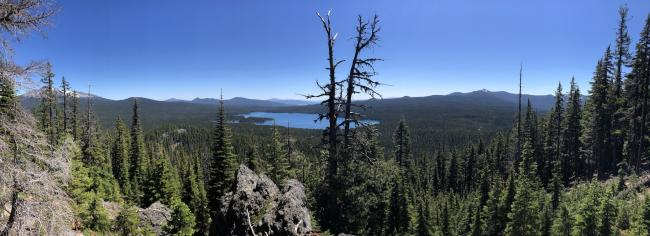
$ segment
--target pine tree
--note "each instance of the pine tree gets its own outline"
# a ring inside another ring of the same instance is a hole
[[[549,114],[548,122],[546,128],[547,134],[545,138],[545,147],[546,159],[541,163],[545,166],[539,166],[544,171],[542,175],[542,182],[545,186],[549,179],[552,178],[553,171],[556,163],[561,166],[559,167],[568,166],[568,163],[565,163],[566,159],[563,159],[561,155],[561,137],[563,129],[562,124],[565,115],[564,112],[564,97],[561,84],[559,84],[555,94],[555,102],[554,106]]]
[[[278,185],[282,185],[284,181],[290,177],[290,164],[288,159],[287,152],[281,140],[280,133],[278,127],[274,125],[273,129],[272,138],[269,147],[267,160],[269,160],[271,167],[271,169],[269,173],[269,177]]]
[[[471,227],[471,231],[470,235],[475,236],[480,236],[481,234],[481,207],[477,207],[476,212],[473,217],[473,221]]]
[[[79,100],[78,96],[77,91],[73,91],[72,94],[72,106],[71,123],[72,135],[74,139],[75,140],[79,140]]]
[[[502,213],[500,212],[503,210],[500,206],[501,191],[502,191],[500,182],[495,182],[489,194],[489,197],[480,215],[481,221],[481,230],[484,235],[495,235],[501,232],[504,228],[504,224],[506,221],[506,219],[501,218]]]
[[[217,235],[221,223],[216,217],[221,206],[220,198],[228,191],[234,182],[237,165],[237,161],[231,141],[231,135],[230,130],[226,123],[225,112],[222,98],[220,102],[219,115],[213,134],[212,155],[209,167],[207,191],[208,195],[209,207],[212,217],[211,235]]]
[[[69,133],[69,125],[68,127],[69,121],[69,111],[68,107],[69,107],[68,101],[68,97],[69,97],[68,93],[70,90],[70,86],[69,82],[64,78],[66,77],[62,77],[61,85],[62,93],[62,101],[63,99],[62,108],[62,118],[63,116],[62,123],[62,128],[61,130],[66,133]]]
[[[160,144],[157,143],[153,157],[152,168],[148,177],[149,182],[143,187],[146,193],[142,204],[147,206],[157,201],[162,201],[160,202],[166,205],[171,204],[172,198],[180,198],[180,185],[176,171],[172,167],[169,158],[163,150]]]
[[[209,231],[210,218],[207,206],[207,199],[200,167],[198,159],[195,159],[186,170],[188,172],[183,179],[183,200],[194,213],[196,221],[196,235],[208,235]]]
[[[178,197],[172,197],[170,200],[170,208],[172,212],[172,220],[166,228],[166,232],[170,235],[186,236],[190,236],[194,235],[195,220],[194,216],[187,205],[181,201]]]
[[[597,203],[599,199],[595,194],[592,187],[586,194],[586,195],[580,199],[579,205],[578,205],[574,216],[575,220],[572,226],[572,235],[598,235],[598,222],[597,215],[598,217],[597,206],[593,203]]]
[[[132,200],[130,179],[129,174],[129,155],[130,139],[127,128],[122,119],[118,117],[116,121],[116,131],[115,138],[111,152],[112,156],[112,164],[113,174],[118,182],[123,194]]]
[[[611,171],[613,162],[611,152],[610,128],[611,124],[611,115],[607,101],[610,84],[611,72],[613,66],[611,52],[610,48],[608,47],[602,59],[597,64],[596,73],[595,71],[589,99],[585,107],[584,115],[583,115],[585,131],[583,133],[582,142],[584,145],[584,155],[586,160],[593,160],[596,165],[596,170],[600,179],[604,179]],[[589,174],[593,173],[594,168],[589,168]]]
[[[129,170],[131,187],[130,191],[133,197],[133,201],[137,204],[141,204],[144,199],[144,188],[147,180],[148,162],[148,158],[146,153],[145,142],[139,114],[139,108],[137,99],[134,99],[131,129],[130,133],[131,135],[131,140],[129,152],[129,162],[130,166]]]
[[[393,135],[394,151],[395,159],[397,164],[404,168],[408,167],[410,163],[411,148],[410,133],[407,125],[405,120],[401,119],[396,130]]]
[[[617,30],[616,44],[614,52],[614,80],[610,89],[608,101],[610,102],[610,109],[612,113],[611,125],[612,153],[613,164],[621,164],[623,161],[624,144],[626,136],[627,125],[625,121],[625,105],[626,103],[623,88],[623,79],[625,75],[623,70],[630,64],[631,55],[629,51],[630,41],[631,41],[627,31],[628,8],[625,6],[619,7],[619,26]]]
[[[14,79],[3,74],[0,78],[0,114],[5,114],[11,118],[15,117],[16,107],[18,103],[18,97],[16,94],[15,83]]]
[[[540,188],[538,179],[535,174],[536,164],[533,160],[534,157],[533,152],[534,152],[532,140],[530,136],[526,136],[522,149],[522,159],[520,165],[520,169],[515,189],[515,195],[512,204],[512,208],[508,214],[509,221],[506,226],[505,235],[537,235],[541,234],[539,227],[542,223],[537,214],[541,209],[538,204],[537,190]]]
[[[88,210],[91,214],[89,221],[83,223],[89,228],[95,231],[100,232],[106,233],[110,231],[111,223],[109,219],[108,220],[107,212],[103,205],[102,199],[97,196],[95,193]]]
[[[40,111],[40,121],[41,129],[48,135],[50,144],[55,146],[56,142],[56,92],[54,88],[54,84],[53,79],[55,75],[51,71],[48,65],[48,70],[44,76],[41,81],[45,85],[40,94],[41,98]]]
[[[392,235],[402,235],[408,233],[411,225],[413,211],[413,207],[412,203],[409,199],[410,190],[406,184],[400,173],[394,179],[393,186],[391,193],[389,205],[387,232]]]
[[[650,82],[650,14],[640,35],[639,41],[636,46],[636,54],[632,63],[632,70],[628,75],[625,81],[625,87],[627,107],[626,118],[629,122],[629,132],[625,148],[631,165],[634,169],[634,171],[639,172],[644,157],[644,153],[647,149],[647,142],[648,128],[647,124],[648,108],[648,89]]]
[[[568,209],[567,210],[566,206],[562,205],[557,212],[557,215],[553,223],[552,229],[552,233],[553,235],[564,236],[570,236],[571,234],[571,220]]]
[[[580,91],[575,82],[575,78],[572,77],[569,94],[569,99],[567,103],[566,115],[565,115],[562,127],[565,129],[562,132],[562,146],[561,150],[562,154],[562,163],[565,164],[561,166],[562,180],[564,187],[568,186],[572,176],[579,173],[578,169],[584,169],[584,165],[582,165],[580,159],[581,143],[580,139],[581,131],[581,126],[580,122],[581,118],[582,110],[581,108],[582,104]]]
[[[549,188],[549,189],[551,193],[551,209],[556,210],[560,203],[562,192],[564,188],[563,188],[561,168],[561,164],[559,162],[555,162],[551,182]]]
[[[607,192],[601,201],[599,208],[599,215],[600,221],[598,225],[598,236],[606,236],[615,235],[614,226],[614,221],[616,217],[615,215],[616,211],[615,207],[612,202],[611,194]]]
[[[428,206],[420,206],[419,210],[418,211],[418,219],[417,232],[416,236],[428,236],[433,235],[433,231],[429,222],[429,220],[427,216],[428,214],[428,210],[429,210]]]
[[[448,203],[445,203],[443,208],[442,209],[442,213],[440,217],[441,219],[441,224],[440,228],[441,228],[442,235],[451,235],[451,232],[449,227],[450,222],[450,218],[449,211]]]
[[[141,224],[140,219],[138,213],[134,207],[126,205],[122,207],[122,209],[117,217],[113,227],[117,233],[121,235],[128,236],[142,235],[143,233],[139,225]]]

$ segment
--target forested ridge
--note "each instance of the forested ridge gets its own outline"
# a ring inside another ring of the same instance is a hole
[[[9,45],[31,33],[43,30],[58,9],[44,0],[0,1],[0,29],[3,39],[0,69],[0,204],[0,235],[58,235],[72,232],[95,235],[337,235],[341,233],[359,235],[650,235],[650,151],[650,122],[648,113],[650,81],[650,14],[637,42],[632,42],[627,30],[628,10],[624,6],[620,8],[611,46],[605,45],[603,55],[596,63],[590,88],[584,93],[572,79],[569,85],[558,84],[551,110],[537,108],[531,100],[517,99],[519,112],[506,105],[477,102],[490,108],[483,113],[472,114],[472,107],[457,107],[463,112],[439,115],[439,123],[429,121],[431,114],[422,114],[436,104],[391,104],[375,111],[372,106],[381,99],[382,83],[374,78],[384,61],[374,55],[382,31],[380,18],[359,16],[354,25],[352,56],[345,61],[338,58],[337,35],[329,12],[317,16],[325,37],[327,57],[325,79],[316,84],[319,93],[304,95],[321,105],[295,108],[318,112],[314,119],[329,123],[325,130],[319,131],[229,123],[229,118],[234,112],[222,98],[217,106],[204,105],[204,114],[217,114],[207,120],[174,121],[143,128],[143,122],[151,112],[142,111],[142,103],[154,103],[145,99],[127,99],[129,111],[118,111],[109,128],[102,124],[101,109],[112,109],[92,96],[84,96],[54,71],[56,62],[36,62],[21,66],[14,62]],[[290,201],[305,199],[308,217],[286,220],[296,227],[270,224],[291,213],[278,211],[270,220],[268,211],[296,203]],[[38,100],[26,112],[16,91],[33,78],[41,79]],[[259,191],[275,198],[253,206],[240,197],[247,191]],[[152,220],[146,209],[163,209],[167,214],[161,226]],[[380,125],[363,124],[363,117],[386,117]],[[257,183],[256,188],[241,190],[245,181]],[[385,108],[397,107],[409,117]],[[522,67],[519,85],[527,79]],[[360,94],[374,98],[369,100],[358,100]],[[448,100],[475,98],[449,96]]]

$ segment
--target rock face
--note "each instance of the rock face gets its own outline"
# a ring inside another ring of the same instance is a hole
[[[139,215],[141,227],[150,227],[153,232],[157,235],[165,235],[164,228],[172,219],[171,211],[168,207],[164,205],[159,202],[155,202],[147,208],[136,208]],[[114,221],[122,210],[122,206],[120,204],[112,202],[103,202],[103,207],[107,210],[108,214],[108,218]]]
[[[303,235],[311,230],[311,224],[309,211],[306,204],[306,197],[304,191],[304,187],[298,180],[288,180],[281,191],[269,178],[264,175],[258,175],[242,164],[237,173],[237,181],[233,191],[225,195],[222,199],[223,204],[219,221],[224,222],[219,225],[224,225],[229,226],[225,232],[230,235],[264,235],[265,233],[271,235]]]
[[[159,202],[155,202],[146,209],[138,209],[139,216],[141,220],[141,224],[148,224],[156,235],[163,235],[164,227],[172,220],[171,211],[168,207],[164,205]]]

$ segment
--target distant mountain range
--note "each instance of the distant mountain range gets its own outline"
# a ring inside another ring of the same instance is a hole
[[[364,114],[369,118],[376,119],[385,124],[391,125],[403,117],[411,121],[428,123],[433,127],[455,124],[470,128],[492,127],[496,129],[508,127],[511,123],[516,111],[518,95],[506,92],[495,92],[484,90],[479,90],[474,92],[462,93],[453,93],[446,95],[435,95],[423,97],[407,97],[363,100],[356,103],[371,107]],[[112,127],[117,116],[125,119],[131,116],[133,100],[138,99],[142,114],[142,119],[145,127],[154,127],[168,123],[185,123],[210,125],[216,116],[219,99],[209,98],[198,98],[191,100],[169,99],[165,101],[160,101],[144,98],[131,98],[120,100],[113,100],[90,94],[80,93],[79,97],[86,98],[90,96],[94,112],[104,127]],[[322,106],[313,101],[290,100],[276,99],[262,100],[237,97],[223,101],[227,111],[234,120],[237,114],[243,114],[256,111],[277,112],[298,112],[315,113],[324,111]],[[551,95],[522,95],[524,108],[528,99],[539,112],[547,112],[553,105],[555,98]],[[21,96],[22,105],[29,110],[33,108],[41,101],[36,92],[29,92]],[[81,105],[84,109],[87,102],[81,101]]]
[[[224,104],[228,104],[232,106],[238,106],[269,107],[292,106],[298,106],[315,104],[315,102],[306,101],[302,100],[282,99],[274,99],[276,98],[266,100],[252,99],[245,98],[241,97],[235,97],[231,99],[224,100]],[[214,105],[219,103],[219,99],[213,98],[196,98],[192,100],[184,100],[180,99],[171,98],[164,101],[167,102],[182,102],[198,104],[210,104]]]

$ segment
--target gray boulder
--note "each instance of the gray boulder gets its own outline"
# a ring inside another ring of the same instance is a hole
[[[224,232],[230,235],[262,235],[266,234],[273,235],[303,235],[312,230],[309,211],[307,207],[304,187],[298,180],[288,180],[281,191],[266,175],[258,175],[242,164],[237,173],[237,181],[232,192],[226,194],[222,199],[221,215],[218,220],[228,227]]]

